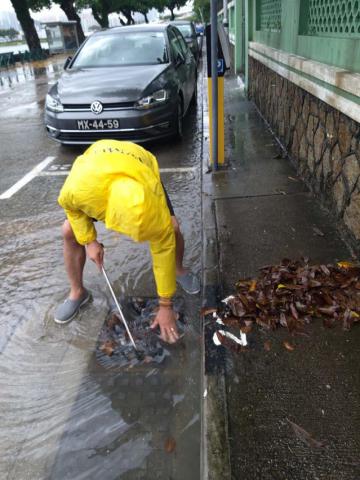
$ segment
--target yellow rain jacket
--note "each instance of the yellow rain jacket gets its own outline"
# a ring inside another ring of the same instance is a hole
[[[74,163],[70,173],[61,190],[58,202],[64,209],[78,243],[84,245],[94,241],[97,235],[92,219],[103,221],[108,229],[112,229],[128,236],[138,242],[149,241],[153,262],[153,268],[159,297],[171,297],[176,291],[175,263],[175,237],[170,214],[161,182],[158,165],[155,157],[143,148],[130,142],[110,140],[100,140],[88,148],[83,155],[79,156]]]

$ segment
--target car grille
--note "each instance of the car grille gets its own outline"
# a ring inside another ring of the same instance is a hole
[[[103,103],[103,111],[115,110],[119,110],[133,108],[135,104],[133,103],[135,102],[121,102],[119,103]],[[63,104],[64,111],[90,111],[90,104]]]
[[[150,134],[145,131],[129,131],[125,132],[107,131],[93,131],[89,132],[84,132],[80,133],[72,132],[61,132],[56,138],[61,141],[76,142],[82,143],[91,142],[103,139],[128,140],[145,140],[151,138],[151,134]]]

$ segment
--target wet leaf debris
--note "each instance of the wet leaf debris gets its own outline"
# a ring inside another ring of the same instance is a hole
[[[339,325],[345,330],[350,330],[352,326],[360,320],[360,266],[349,262],[340,262],[336,264],[311,264],[307,258],[294,261],[285,258],[279,265],[264,266],[256,279],[239,280],[236,284],[236,292],[223,300],[223,306],[216,311],[203,310],[203,315],[210,314],[214,317],[218,328],[213,337],[215,345],[222,345],[238,352],[247,346],[246,335],[256,325],[264,330],[273,331],[280,327],[286,328],[290,334],[307,335],[305,327],[316,319],[320,319],[325,327],[331,328]],[[289,351],[294,351],[294,346],[289,342],[284,342],[284,348]],[[233,330],[238,329],[240,336],[234,339]],[[269,342],[263,347],[267,352],[271,349]]]
[[[158,329],[151,329],[151,325],[154,319],[158,309],[158,303],[156,299],[131,298],[121,300],[123,311],[128,323],[138,349],[139,350],[135,351],[124,326],[116,311],[112,308],[100,332],[96,352],[99,363],[106,367],[118,367],[131,368],[139,364],[162,364],[170,354],[169,350],[160,339],[160,333]],[[183,316],[180,312],[183,308],[182,299],[175,299],[175,303],[174,308],[178,315],[177,327],[181,335],[184,333],[185,323]]]

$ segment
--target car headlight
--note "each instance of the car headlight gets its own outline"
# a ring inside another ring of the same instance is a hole
[[[137,102],[137,107],[140,108],[147,109],[165,102],[169,97],[169,93],[166,89],[161,89],[146,97],[144,97]]]
[[[46,97],[46,108],[52,111],[57,112],[63,112],[64,110],[63,106],[59,100],[49,94],[47,94]]]

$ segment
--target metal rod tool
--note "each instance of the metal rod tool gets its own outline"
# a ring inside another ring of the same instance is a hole
[[[115,303],[118,311],[120,315],[120,319],[121,319],[125,327],[130,339],[133,346],[136,351],[138,349],[137,348],[124,316],[113,289],[106,272],[104,266],[102,266],[102,272],[104,276],[112,296]]]

